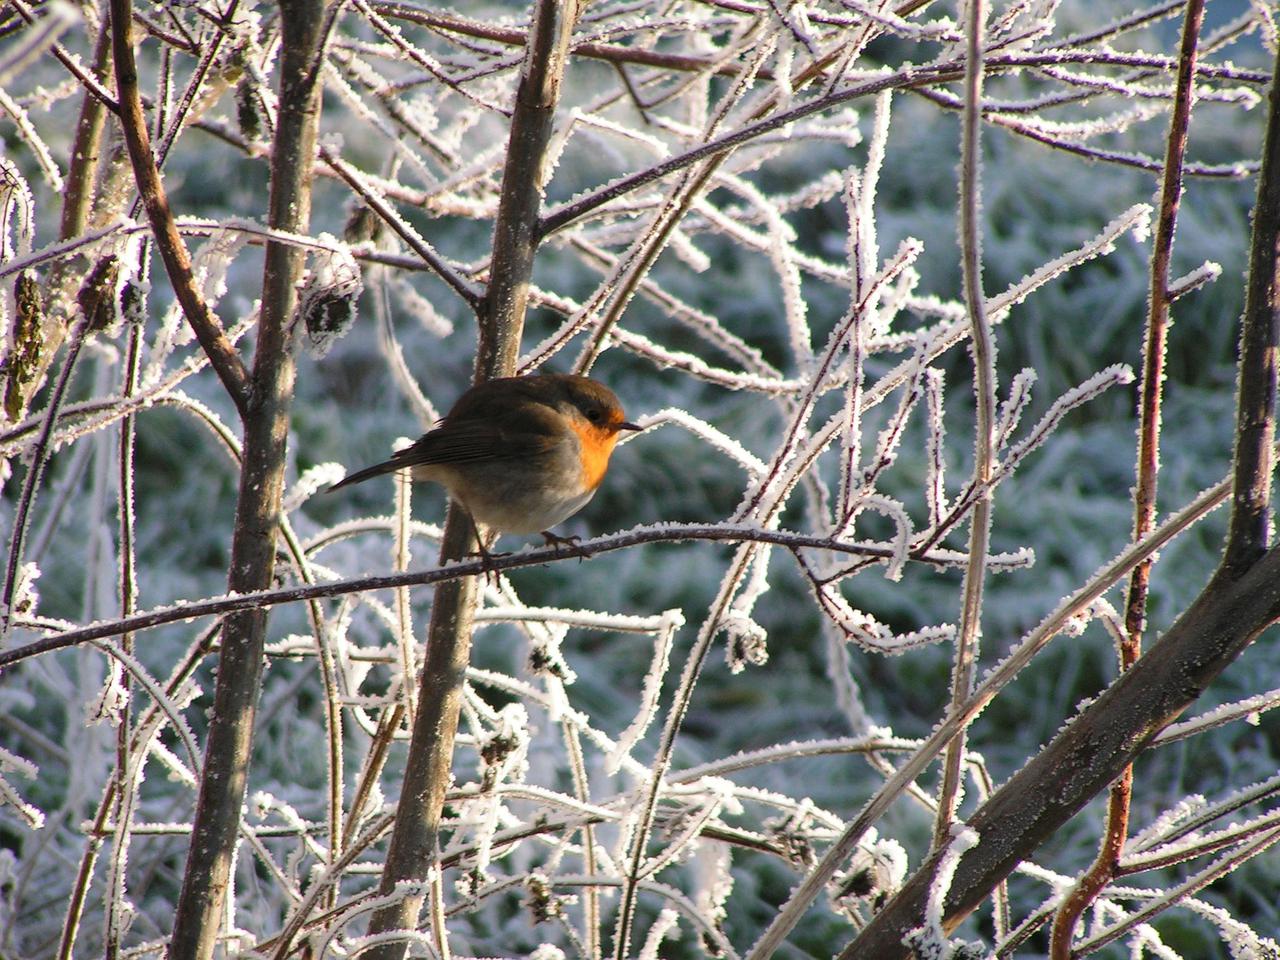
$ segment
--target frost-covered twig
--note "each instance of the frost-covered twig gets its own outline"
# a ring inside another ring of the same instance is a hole
[[[481,299],[481,292],[451,264],[378,194],[376,190],[360,173],[333,150],[322,144],[319,154],[335,172],[362,200],[373,211],[421,258],[423,262],[472,308],[477,308]]]
[[[982,0],[970,0],[967,10],[964,97],[960,170],[960,248],[965,300],[971,328],[970,338],[974,372],[975,412],[974,469],[971,488],[980,492],[970,514],[969,556],[963,584],[960,623],[956,636],[951,688],[951,709],[954,713],[971,693],[976,660],[990,535],[992,487],[990,482],[995,468],[996,418],[995,346],[982,285],[981,172],[981,121],[987,9]],[[947,843],[959,798],[961,769],[967,736],[963,726],[946,749],[933,838],[935,849]]]
[[[1151,742],[1153,747],[1179,741],[1242,719],[1253,723],[1260,714],[1280,706],[1280,687],[1242,700],[1221,705],[1189,720],[1169,725]]]
[[[36,442],[13,519],[3,585],[0,591],[0,641],[8,641],[15,612],[13,608],[19,580],[23,549],[33,503],[49,450],[49,443],[79,355],[90,330],[91,318],[86,312],[77,323],[62,369],[44,412],[39,436]]]
[[[1207,886],[1215,880],[1269,849],[1280,840],[1280,828],[1264,832],[1248,843],[1225,854],[1213,863],[1180,883],[1150,898],[1144,907],[1127,916],[1121,921],[1098,930],[1074,945],[1074,949],[1082,954],[1093,952],[1115,941],[1140,924],[1174,906],[1191,894]]]

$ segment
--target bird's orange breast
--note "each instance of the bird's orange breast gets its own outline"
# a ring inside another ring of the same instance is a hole
[[[595,490],[602,481],[607,471],[610,456],[615,445],[617,437],[616,431],[599,427],[593,424],[574,420],[569,425],[579,437],[583,485],[586,490]]]

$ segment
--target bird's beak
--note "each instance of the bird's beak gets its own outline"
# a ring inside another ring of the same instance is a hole
[[[624,421],[616,425],[618,430],[636,431],[640,431],[644,429],[643,427],[634,423]]]

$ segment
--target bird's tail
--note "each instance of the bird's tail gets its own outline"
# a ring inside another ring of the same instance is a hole
[[[344,487],[358,483],[376,476],[394,472],[404,466],[403,462],[395,459],[391,459],[360,470],[348,476],[327,488],[324,493],[332,493]]]

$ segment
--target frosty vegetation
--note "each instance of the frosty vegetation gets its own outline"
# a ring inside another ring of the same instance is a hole
[[[0,12],[0,291],[4,557],[0,585],[0,957],[508,957],[512,958],[1023,957],[1280,958],[1280,652],[1280,557],[1269,540],[1280,218],[1280,109],[1268,102],[1278,29],[1268,1],[617,0],[439,4],[398,0],[8,2]],[[433,424],[473,379],[541,370],[586,372],[612,386],[643,431],[619,447],[601,493],[565,527],[582,554],[505,537],[487,565],[439,490],[386,478],[328,497],[325,487]]]

